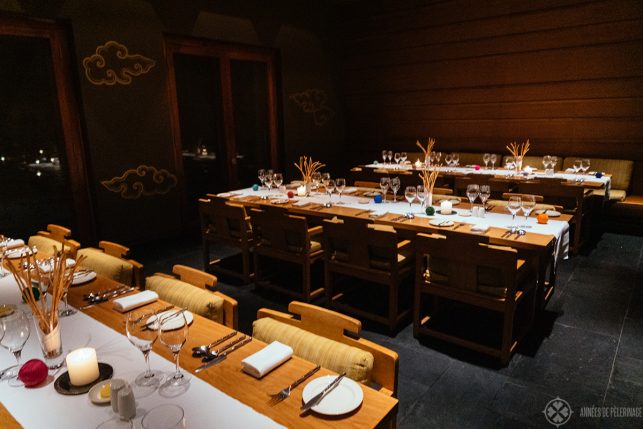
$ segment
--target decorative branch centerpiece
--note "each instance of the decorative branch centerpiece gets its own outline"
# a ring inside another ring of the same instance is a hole
[[[312,179],[313,174],[322,168],[326,166],[326,165],[318,161],[313,161],[312,157],[300,156],[298,163],[294,163],[295,167],[301,172],[302,176],[303,185],[297,188],[297,194],[300,196],[305,196],[309,195],[311,187]]]
[[[436,142],[434,138],[429,137],[427,141],[426,149],[423,145],[419,140],[416,141],[416,145],[420,148],[424,155],[424,165],[425,167],[430,165],[431,155],[434,146]]]
[[[516,142],[512,142],[508,145],[506,147],[511,154],[514,158],[514,163],[516,174],[519,174],[522,169],[522,165],[524,157],[530,149],[530,142],[528,138],[525,142],[518,144]]]
[[[32,312],[45,361],[50,369],[59,368],[63,364],[62,344],[59,326],[59,305],[63,297],[67,292],[73,280],[75,271],[84,257],[80,257],[73,266],[68,266],[67,262],[70,254],[64,247],[61,251],[56,251],[54,256],[44,261],[38,261],[35,256],[35,252],[21,257],[18,265],[8,264],[9,269],[13,274],[24,301],[28,304]]]
[[[430,166],[428,170],[424,170],[419,173],[419,176],[422,180],[423,185],[426,193],[427,193],[426,202],[426,206],[428,207],[432,206],[433,190],[437,179],[439,174],[439,171],[436,165],[433,169]]]

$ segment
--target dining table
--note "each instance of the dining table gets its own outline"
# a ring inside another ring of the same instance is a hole
[[[69,289],[69,305],[80,310],[72,316],[59,318],[64,353],[82,347],[95,348],[99,361],[111,365],[114,377],[131,381],[136,397],[136,416],[133,420],[133,428],[141,428],[141,417],[152,407],[165,404],[176,404],[184,409],[188,427],[193,429],[210,427],[233,428],[329,428],[333,427],[372,428],[389,425],[396,417],[398,400],[362,384],[363,400],[356,410],[341,416],[329,416],[312,412],[301,414],[302,394],[307,382],[292,391],[290,397],[276,404],[270,402],[271,395],[279,391],[315,367],[313,363],[295,356],[259,379],[242,371],[241,360],[266,347],[264,343],[255,339],[231,353],[221,362],[198,373],[194,372],[202,363],[200,358],[192,357],[191,349],[232,333],[233,329],[196,314],[190,326],[187,340],[180,353],[180,368],[191,376],[189,388],[178,396],[169,397],[157,389],[138,389],[133,382],[134,378],[146,368],[142,353],[128,341],[125,330],[126,313],[115,311],[111,300],[88,307],[84,297],[88,293],[110,290],[120,286],[115,280],[99,275],[92,281]],[[44,384],[31,388],[10,386],[7,382],[0,382],[0,410],[24,428],[96,428],[100,423],[116,417],[110,406],[93,404],[87,394],[73,396],[58,394],[54,388],[55,379],[67,370],[64,366],[55,372],[51,372]],[[12,304],[30,315],[30,309],[21,299],[17,284],[11,274],[0,279],[0,304]],[[172,353],[157,340],[150,356],[151,368],[170,375],[174,369]],[[33,324],[31,334],[22,352],[22,362],[31,359],[43,359]],[[167,307],[168,303],[160,299],[137,309],[151,313]],[[15,364],[15,358],[6,350],[0,350],[0,369]],[[308,382],[318,377],[337,374],[322,367]]]

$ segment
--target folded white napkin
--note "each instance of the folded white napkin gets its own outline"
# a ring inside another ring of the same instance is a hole
[[[159,298],[157,293],[153,291],[147,290],[145,291],[113,300],[113,308],[120,312],[125,312],[137,307],[156,301]]]
[[[25,245],[24,240],[20,239],[10,239],[7,243],[7,248],[9,249]]]
[[[293,354],[293,349],[286,345],[277,341],[273,341],[272,343],[255,353],[242,360],[242,369],[247,373],[257,378],[260,378],[289,359],[290,359]]]
[[[300,199],[300,200],[294,203],[293,202],[293,206],[302,207],[311,204],[311,201],[303,200],[305,199]]]
[[[482,224],[473,225],[471,229],[473,231],[484,232],[488,230],[489,229],[489,225],[485,223],[480,223]]]

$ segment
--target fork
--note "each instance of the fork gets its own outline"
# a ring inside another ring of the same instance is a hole
[[[315,373],[321,368],[318,364],[317,366],[305,374],[288,386],[275,394],[270,395],[269,405],[273,406],[289,397],[292,390]]]

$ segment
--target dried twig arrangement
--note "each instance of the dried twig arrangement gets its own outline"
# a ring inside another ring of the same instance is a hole
[[[519,157],[523,158],[529,150],[530,146],[530,143],[528,138],[527,141],[522,143],[518,144],[515,142],[513,142],[506,146],[506,147],[511,154],[515,157]]]
[[[425,157],[427,160],[433,150],[435,143],[436,142],[434,138],[429,137],[427,142],[427,146],[426,149],[418,139],[416,142],[416,146],[418,146],[422,151]]]
[[[432,193],[437,179],[439,174],[439,170],[435,167],[431,167],[427,170],[424,170],[419,173],[419,176],[422,180],[424,188],[427,192]]]
[[[326,166],[326,165],[318,161],[313,161],[311,157],[304,156],[300,156],[299,163],[293,163],[302,174],[302,180],[307,183],[312,181],[312,175],[317,171],[322,168]]]
[[[55,250],[56,255],[51,260],[50,270],[46,273],[39,267],[34,253],[21,257],[17,267],[12,264],[7,264],[17,283],[23,298],[30,307],[39,326],[43,333],[48,334],[58,326],[58,306],[71,284],[77,267],[84,257],[80,256],[73,267],[67,267],[67,258],[71,255],[63,246],[63,250],[59,251]],[[41,286],[41,295],[37,298],[32,287],[32,282],[40,284],[44,281],[49,283],[46,293],[51,297],[51,307],[48,306],[45,294]]]

